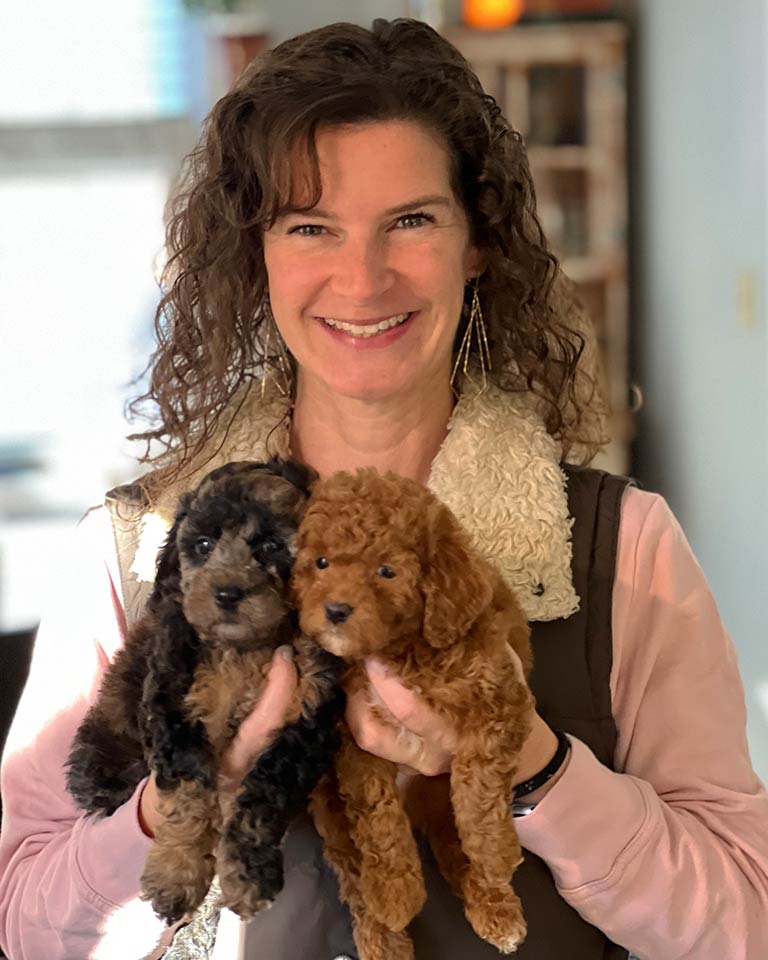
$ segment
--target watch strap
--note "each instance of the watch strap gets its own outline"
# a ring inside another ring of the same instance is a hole
[[[522,798],[538,789],[546,783],[559,771],[566,759],[570,748],[570,742],[565,734],[557,730],[553,730],[558,740],[558,745],[554,756],[544,768],[532,777],[514,787],[514,798],[515,804]]]

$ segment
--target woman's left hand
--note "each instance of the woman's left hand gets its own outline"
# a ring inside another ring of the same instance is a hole
[[[370,682],[370,690],[361,690],[350,696],[347,707],[347,721],[356,742],[362,749],[398,764],[404,772],[435,776],[449,771],[457,743],[457,731],[431,709],[421,697],[404,686],[384,664],[375,658],[370,658],[364,663]],[[556,753],[557,737],[532,706],[530,732],[522,749],[513,785],[525,781],[543,769]],[[509,647],[510,655],[516,663],[521,682],[525,682],[519,656]],[[535,794],[538,801],[555,784],[557,777]]]
[[[349,727],[358,746],[370,753],[398,764],[406,772],[434,776],[449,771],[457,740],[455,731],[416,694],[405,687],[393,673],[377,658],[368,658],[365,662],[371,688],[357,691],[348,698],[346,717]]]

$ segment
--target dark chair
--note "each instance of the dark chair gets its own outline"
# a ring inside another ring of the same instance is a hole
[[[9,633],[0,633],[0,758],[2,753],[10,726],[27,679],[37,627],[28,630]],[[0,827],[2,818],[2,807],[0,801]]]

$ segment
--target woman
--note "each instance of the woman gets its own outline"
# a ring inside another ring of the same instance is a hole
[[[142,436],[169,444],[140,491],[122,489],[82,525],[83,561],[73,565],[80,604],[41,629],[32,676],[8,751],[4,779],[0,940],[12,958],[136,957],[149,952],[162,931],[138,895],[142,862],[159,819],[152,778],[108,821],[84,822],[65,795],[61,765],[103,670],[146,593],[155,555],[179,493],[218,462],[289,452],[325,474],[366,464],[426,482],[457,514],[475,542],[513,586],[533,626],[536,709],[516,780],[518,833],[528,854],[516,877],[530,929],[520,957],[625,958],[629,950],[651,960],[758,960],[768,948],[768,799],[747,757],[742,692],[733,652],[699,568],[663,501],[599,473],[565,465],[587,462],[601,441],[601,416],[581,317],[540,230],[523,146],[455,50],[426,26],[412,21],[376,22],[371,31],[341,23],[290,40],[252,66],[212,113],[171,214],[166,292],[158,312],[159,343],[147,396],[160,410],[160,425]],[[349,924],[312,828],[302,821],[287,838],[286,887],[273,908],[250,924],[246,955],[254,960],[352,956]],[[374,691],[393,717],[388,725],[375,720],[367,701],[350,701],[348,720],[360,745],[417,775],[438,776],[450,768],[453,731],[443,728],[419,699],[373,661],[367,665]],[[411,928],[417,957],[479,958],[499,955],[473,934],[425,855],[430,900]],[[297,680],[290,658],[275,657],[267,691],[230,751],[227,774],[235,782],[280,725]],[[34,698],[53,675],[59,682],[42,707]],[[143,514],[139,534],[123,517],[133,509]],[[182,932],[167,956],[206,955],[181,952]],[[560,749],[556,729],[567,731],[567,750]]]

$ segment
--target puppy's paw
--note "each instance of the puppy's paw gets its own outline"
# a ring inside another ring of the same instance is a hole
[[[156,915],[165,921],[170,925],[182,919],[185,915],[190,914],[198,907],[203,900],[207,891],[207,886],[202,885],[193,889],[165,884],[159,888],[148,882],[142,881],[142,899],[149,901]]]
[[[156,845],[149,853],[141,880],[142,898],[150,902],[156,914],[170,924],[175,922],[196,909],[206,896],[213,877],[213,865],[211,857],[201,861],[188,857],[181,858],[168,856],[164,858],[160,848]]]
[[[263,899],[274,900],[282,888],[284,879],[282,853],[279,846],[251,844],[244,842],[234,844],[228,836],[220,845],[217,854],[217,871],[220,877],[232,877],[232,882],[255,887]]]
[[[519,899],[514,893],[511,887],[506,887],[483,891],[467,899],[465,893],[465,915],[478,936],[495,946],[503,954],[515,953],[525,938],[527,930]]]
[[[406,931],[392,931],[366,913],[355,917],[354,926],[354,937],[360,958],[376,958],[376,960],[414,960],[415,956],[413,943]]]
[[[395,874],[371,864],[364,866],[361,872],[361,890],[366,907],[372,916],[389,930],[396,932],[404,930],[422,908],[426,899],[426,893],[422,876],[420,870],[406,868],[404,872]]]
[[[279,848],[242,845],[238,847],[233,846],[226,838],[220,845],[217,854],[217,870],[222,892],[222,904],[246,920],[271,905],[283,886],[282,854]]]
[[[273,902],[273,898],[264,897],[258,887],[249,883],[233,873],[230,873],[219,877],[221,889],[220,905],[229,909],[238,915],[242,920],[247,921],[263,910],[269,908]]]

